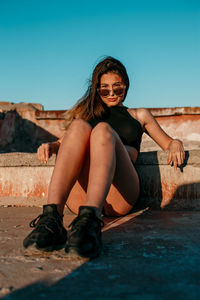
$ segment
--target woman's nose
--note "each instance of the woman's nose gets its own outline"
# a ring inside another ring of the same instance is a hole
[[[112,87],[110,90],[110,96],[114,96],[114,92]]]

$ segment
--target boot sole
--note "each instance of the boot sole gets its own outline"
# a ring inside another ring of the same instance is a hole
[[[33,246],[31,246],[27,248],[24,248],[24,256],[31,257],[36,257],[52,259],[60,260],[75,261],[79,261],[86,262],[90,259],[86,257],[82,257],[75,252],[76,251],[71,250],[70,253],[66,253],[64,246],[61,250],[57,251],[58,250],[46,251],[45,251],[41,249],[38,249]]]
[[[37,248],[36,244],[35,243],[30,246],[26,248],[25,247],[23,248],[24,252],[24,255],[29,256],[36,256],[34,255],[39,256],[37,255],[41,256],[42,255],[49,256],[50,253],[54,251],[59,251],[59,250],[64,248],[65,246],[65,244],[54,247],[54,246],[49,247],[45,248]]]
[[[74,247],[66,247],[65,250],[67,256],[71,258],[77,258],[86,259],[86,260],[95,258],[99,256],[101,252],[101,249],[98,249],[98,251],[90,253],[81,253],[79,249],[80,248]]]

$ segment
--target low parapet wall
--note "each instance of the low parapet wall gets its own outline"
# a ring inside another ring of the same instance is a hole
[[[136,166],[140,175],[141,187],[141,195],[139,203],[138,201],[139,206],[149,206],[158,209],[158,208],[176,210],[181,210],[185,209],[192,210],[200,210],[200,150],[191,150],[186,152],[186,157],[185,164],[180,168],[175,171],[173,167],[166,165],[167,159],[167,153],[162,151],[156,151],[145,153],[140,153]],[[37,158],[36,154],[24,153],[10,153],[6,154],[0,154],[0,205],[40,206],[46,203],[48,188],[55,161],[55,155],[50,159],[47,164],[41,164]],[[79,197],[79,191],[80,187],[76,185],[72,193],[71,197]]]
[[[65,111],[43,111],[41,104],[15,104],[0,102],[0,152],[36,152],[37,148],[41,143],[53,141],[62,136],[63,135],[63,131],[62,127],[64,119],[63,115]],[[174,138],[178,138],[182,140],[187,150],[194,149],[200,149],[200,107],[181,107],[177,108],[149,108],[149,109],[157,120],[160,125],[166,132],[168,134]],[[141,149],[142,152],[159,150],[160,148],[145,133],[142,140]]]

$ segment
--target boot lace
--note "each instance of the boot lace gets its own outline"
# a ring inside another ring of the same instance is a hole
[[[36,227],[36,226],[38,222],[41,218],[41,217],[45,215],[41,214],[38,216],[29,223],[29,226],[33,228]]]
[[[55,229],[57,232],[58,228],[60,232],[61,228],[61,225],[59,221],[56,217],[52,216],[48,216],[44,214],[40,214],[39,216],[34,219],[30,222],[29,226],[32,227],[32,228],[37,226],[38,228],[41,227],[45,228],[52,233],[54,233]],[[42,220],[43,217],[46,217],[43,221]]]

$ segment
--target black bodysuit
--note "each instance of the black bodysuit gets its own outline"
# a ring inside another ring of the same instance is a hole
[[[143,132],[141,124],[135,119],[131,116],[127,110],[127,107],[123,106],[115,106],[109,108],[109,112],[108,116],[104,119],[103,120],[95,119],[91,119],[88,121],[90,125],[94,128],[98,123],[102,122],[102,121],[107,123],[117,132],[121,139],[124,145],[128,145],[133,147],[137,149],[138,153],[140,149],[140,147],[142,134]]]

